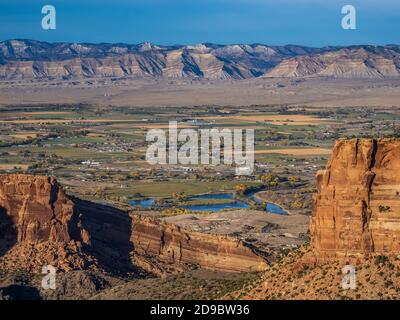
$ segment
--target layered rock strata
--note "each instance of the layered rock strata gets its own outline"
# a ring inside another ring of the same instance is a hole
[[[94,78],[104,79],[109,77],[116,78],[145,79],[217,79],[221,80],[232,79],[250,79],[259,77],[296,78],[310,77],[351,78],[398,78],[400,74],[400,49],[399,45],[374,46],[370,45],[314,48],[293,45],[279,46],[272,46],[260,44],[235,44],[231,45],[201,44],[190,46],[160,46],[148,43],[133,45],[120,43],[116,44],[65,43],[67,42],[50,43],[31,40],[14,40],[0,41],[0,80],[24,80],[28,81],[57,79],[62,80]]]
[[[76,269],[99,268],[115,273],[137,272],[136,261],[147,264],[149,271],[159,263],[181,268],[190,265],[216,270],[238,272],[261,271],[267,266],[265,260],[241,242],[230,238],[189,232],[170,224],[163,223],[147,218],[142,218],[115,208],[67,196],[61,187],[54,178],[39,176],[15,174],[11,175],[0,175],[0,266],[7,269],[17,268],[22,269],[37,270],[47,263],[66,271]]]
[[[266,268],[266,264],[265,260],[254,252],[252,248],[246,246],[241,242],[228,237],[200,233],[187,231],[175,225],[155,221],[148,218],[141,218],[137,216],[133,218],[133,230],[131,239],[135,247],[135,251],[139,254],[144,255],[156,256],[163,261],[174,264],[191,264],[214,270],[240,272],[248,272],[261,271]]]
[[[354,139],[352,140],[341,140],[336,143],[331,159],[326,169],[318,172],[317,177],[318,192],[314,197],[314,206],[311,227],[312,249],[318,259],[361,257],[368,257],[372,255],[400,255],[400,139]]]
[[[2,175],[0,178],[0,208],[3,212],[3,221],[6,217],[17,227],[18,233],[18,242],[35,242],[42,241],[67,242],[71,240],[69,226],[71,220],[73,215],[73,202],[66,195],[55,179],[50,177],[21,175]]]

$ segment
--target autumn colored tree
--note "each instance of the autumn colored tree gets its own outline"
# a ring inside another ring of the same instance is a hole
[[[235,193],[242,196],[244,195],[248,188],[245,184],[240,184],[235,186]]]

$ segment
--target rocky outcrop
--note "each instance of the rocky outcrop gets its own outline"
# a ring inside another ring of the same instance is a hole
[[[371,255],[400,255],[400,174],[400,139],[355,139],[353,140],[341,140],[336,143],[330,162],[325,170],[318,172],[317,177],[318,192],[314,197],[314,207],[311,228],[312,246],[314,253],[318,259],[361,257],[367,257]]]
[[[109,272],[122,274],[139,272],[136,262],[149,271],[166,271],[165,267],[158,268],[156,264],[160,263],[175,270],[191,265],[216,270],[239,272],[259,271],[266,267],[265,260],[239,241],[224,237],[188,232],[176,226],[136,216],[115,208],[67,196],[61,187],[54,178],[39,176],[14,174],[10,175],[0,175],[0,269],[17,269],[39,270],[43,265],[50,264],[62,270],[101,269]]]
[[[91,265],[96,264],[96,260],[88,251],[84,250],[84,246],[90,246],[90,238],[88,230],[83,228],[77,214],[75,204],[66,194],[55,178],[51,177],[16,174],[0,175],[0,267],[4,270],[20,269],[39,271],[45,264],[50,264],[64,271],[87,268]]]
[[[63,242],[67,242],[71,240],[69,226],[73,213],[73,202],[67,197],[62,189],[54,178],[49,177],[12,174],[12,175],[0,175],[0,207],[7,215],[13,224],[17,226],[18,234],[18,242],[37,242],[42,241]]]
[[[133,219],[133,230],[131,239],[135,247],[135,252],[144,256],[152,256],[165,262],[173,264],[186,264],[195,265],[209,269],[223,271],[246,272],[263,271],[267,266],[265,260],[254,252],[250,247],[247,247],[241,242],[228,237],[206,234],[195,232],[189,232],[175,225],[155,221],[151,219],[135,216]]]

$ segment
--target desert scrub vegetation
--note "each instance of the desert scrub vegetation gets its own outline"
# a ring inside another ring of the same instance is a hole
[[[376,255],[374,262],[375,260],[375,265],[378,266],[384,264],[386,264],[389,260],[389,258],[387,256],[383,255],[378,255],[377,257]]]
[[[391,207],[389,206],[379,205],[378,210],[380,210],[378,211],[382,213],[385,212],[389,212],[391,211]]]
[[[191,212],[190,210],[182,208],[169,208],[161,211],[161,216],[170,216],[179,215],[190,214]]]

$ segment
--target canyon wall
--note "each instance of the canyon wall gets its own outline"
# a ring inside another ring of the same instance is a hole
[[[55,179],[50,177],[20,175],[0,175],[0,210],[4,210],[3,217],[6,212],[10,222],[17,226],[19,242],[26,241],[30,242],[45,241],[52,241],[57,242],[70,241],[69,224],[73,214],[73,202],[66,195]]]
[[[354,139],[352,140],[341,140],[336,143],[331,159],[326,169],[318,172],[317,177],[318,192],[314,197],[314,205],[311,229],[312,247],[315,255],[319,259],[362,257],[368,257],[372,255],[400,255],[400,139]]]
[[[142,268],[159,273],[169,270],[181,270],[191,265],[215,270],[238,272],[261,271],[266,267],[266,262],[249,247],[232,238],[189,232],[173,225],[159,222],[153,219],[140,217],[112,207],[67,196],[55,179],[49,177],[15,174],[0,176],[0,268],[39,270],[44,264],[50,264],[66,271],[74,269],[100,268],[110,272],[125,273],[138,271],[137,264]]]
[[[254,252],[250,247],[246,247],[242,242],[229,237],[213,235],[196,232],[189,232],[175,225],[161,222],[156,222],[152,219],[135,216],[133,219],[133,230],[131,239],[135,247],[135,251],[142,255],[156,256],[160,260],[174,264],[193,264],[210,269],[222,271],[246,272],[261,271],[267,267],[265,260]]]

